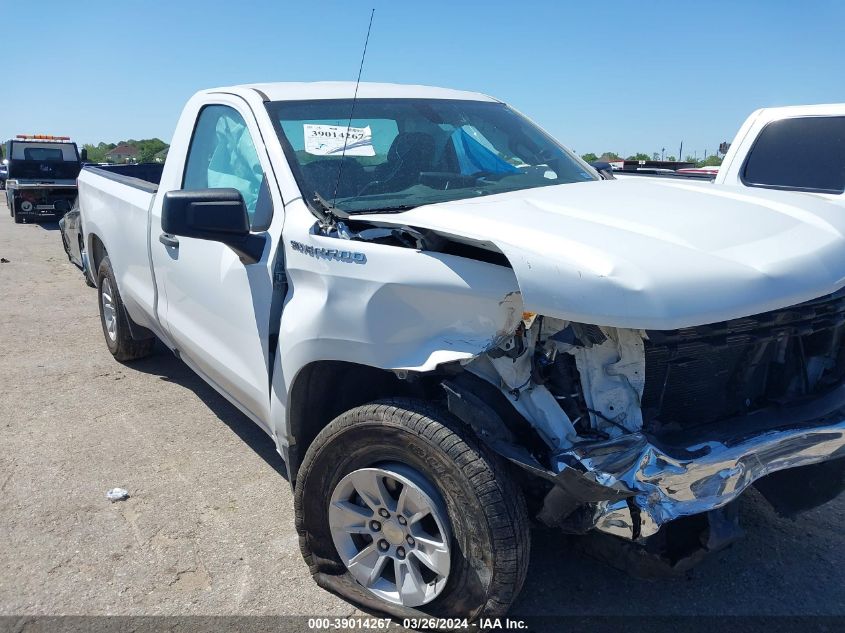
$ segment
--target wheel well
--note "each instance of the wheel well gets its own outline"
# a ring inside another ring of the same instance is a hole
[[[92,266],[91,275],[95,284],[97,280],[97,272],[102,261],[107,256],[107,252],[102,242],[97,235],[93,234],[90,237],[90,241],[91,245],[89,251],[89,256]]]
[[[388,397],[444,397],[438,386],[439,381],[430,376],[412,380],[401,380],[391,371],[343,361],[319,361],[308,365],[299,372],[290,393],[288,412],[292,441],[287,457],[291,485],[295,482],[296,473],[308,448],[320,431],[339,415],[355,407]]]

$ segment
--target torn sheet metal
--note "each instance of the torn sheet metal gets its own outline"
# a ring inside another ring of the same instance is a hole
[[[513,407],[532,424],[546,443],[555,448],[570,445],[579,439],[572,423],[560,407],[552,394],[543,386],[530,383],[531,365],[531,354],[524,354],[515,360],[508,357],[492,358],[488,355],[482,355],[466,366],[467,370],[496,386],[506,394]]]
[[[560,473],[575,469],[589,482],[604,487],[615,500],[594,502],[590,523],[598,530],[628,539],[639,539],[654,535],[664,524],[677,518],[706,512],[723,506],[736,498],[757,479],[780,470],[817,463],[845,455],[845,410],[840,410],[829,422],[815,426],[768,431],[741,439],[731,438],[698,442],[685,447],[659,447],[640,432],[602,442],[583,444],[559,453],[556,457],[556,470]]]
[[[512,341],[505,341],[499,350],[500,354],[495,356],[490,353],[481,356],[466,366],[467,370],[499,388],[508,398],[513,407],[532,424],[547,444],[555,449],[573,444],[579,438],[571,422],[548,389],[532,382],[533,351],[537,343],[539,328],[533,328],[527,331],[525,339],[515,336]]]
[[[585,401],[591,416],[593,428],[599,429],[612,437],[618,436],[626,431],[639,431],[643,425],[641,403],[646,373],[643,339],[645,335],[644,331],[616,328],[607,328],[599,331],[607,337],[599,344],[593,344],[588,347],[562,344],[558,344],[559,349],[575,357],[582,384]]]

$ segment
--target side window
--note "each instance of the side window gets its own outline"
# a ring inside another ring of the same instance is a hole
[[[779,189],[840,194],[845,190],[845,117],[820,117],[791,118],[769,123],[761,132],[750,152],[742,171],[742,179],[745,185]]]
[[[238,112],[230,107],[221,105],[211,105],[203,108],[199,116],[188,153],[182,187],[186,190],[224,188],[235,188],[242,194],[249,216],[251,225],[255,230],[257,224],[268,224],[266,207],[270,204],[264,175],[254,143],[244,120]]]

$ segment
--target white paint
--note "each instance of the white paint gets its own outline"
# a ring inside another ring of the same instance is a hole
[[[845,284],[845,216],[838,207],[816,197],[786,192],[635,178],[553,186],[419,207],[400,214],[367,216],[374,221],[408,225],[494,244],[507,256],[518,279],[527,311],[578,322],[636,329],[670,329],[705,324],[781,308],[833,292]]]

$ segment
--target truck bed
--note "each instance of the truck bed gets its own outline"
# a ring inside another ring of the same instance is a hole
[[[154,314],[155,293],[148,251],[149,227],[149,210],[155,198],[163,167],[159,164],[138,164],[140,165],[87,166],[81,171],[78,180],[80,210],[86,243],[92,235],[101,236],[108,245],[107,253],[112,263],[126,308],[136,323],[145,327],[155,327],[148,315]],[[95,243],[88,243],[94,275],[99,264],[99,251]]]
[[[84,169],[96,173],[101,176],[152,193],[156,193],[163,171],[163,163],[142,163],[140,164],[114,165],[86,165]]]

